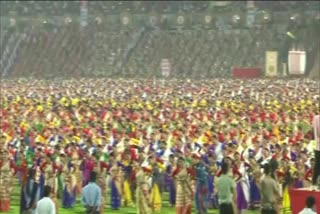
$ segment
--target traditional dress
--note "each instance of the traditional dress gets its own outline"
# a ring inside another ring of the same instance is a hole
[[[11,161],[7,160],[4,160],[0,161],[0,212],[8,212],[10,209],[10,200],[13,187],[13,169],[12,171],[13,164]]]
[[[74,172],[76,171],[73,167],[71,163],[67,164],[69,165],[64,165],[62,172],[63,172],[62,176],[64,177],[64,188],[62,198],[62,206],[65,208],[73,208],[73,205],[74,207],[76,201],[76,197],[77,179]]]
[[[261,198],[260,193],[258,186],[260,180],[261,174],[260,168],[257,164],[256,166],[252,166],[252,174],[250,177],[250,201],[252,208],[256,208],[260,203]]]
[[[119,167],[115,164],[110,169],[110,173],[111,181],[110,185],[111,193],[111,209],[112,209],[116,210],[120,208],[121,204],[121,184]]]
[[[283,196],[282,203],[281,214],[291,214],[291,204],[290,199],[289,190],[292,184],[292,180],[291,176],[290,171],[287,171],[285,174],[284,183],[282,189],[283,189],[283,193],[282,198]]]
[[[192,193],[189,186],[191,186],[189,178],[187,169],[183,168],[181,169],[176,169],[174,173],[173,174],[176,184],[176,214],[191,214],[192,210]]]
[[[208,198],[209,203],[208,201],[209,208],[217,208],[218,206],[217,202],[217,198],[214,194],[214,186],[215,178],[215,174],[214,170],[212,170],[209,172],[208,181],[208,193],[209,191]],[[215,169],[215,166],[213,166],[211,167]]]
[[[86,160],[84,160],[82,164],[83,178],[83,186],[87,185],[89,181],[90,175],[91,172],[94,166],[93,161],[90,159]]]
[[[248,209],[249,201],[250,201],[249,188],[249,181],[248,176],[246,171],[246,167],[244,162],[241,162],[240,165],[239,170],[239,174],[240,172],[242,176],[241,177],[238,181],[237,184],[237,207],[240,212],[240,213],[245,210]]]
[[[123,196],[122,201],[123,199],[123,204],[126,206],[132,206],[132,195],[130,186],[131,186],[130,176],[132,172],[132,168],[130,163],[128,160],[124,160],[122,164],[121,165],[122,170],[124,174],[123,177]]]
[[[81,193],[83,183],[81,170],[80,169],[81,162],[79,152],[75,150],[70,153],[69,154],[70,157],[72,162],[74,173],[73,173],[76,179],[76,193],[79,194]]]
[[[58,167],[53,163],[49,163],[51,164],[45,164],[42,168],[44,179],[44,185],[47,185],[51,187],[51,194],[50,196],[56,207],[56,213],[58,210],[57,196],[58,186],[58,181],[56,176],[56,172],[58,169]]]
[[[283,191],[283,196],[282,205],[281,214],[291,214],[290,196],[289,195],[289,187],[287,186],[286,185]]]
[[[97,174],[97,183],[101,190],[101,201],[100,214],[102,214],[104,211],[105,200],[106,192],[106,170],[108,167],[108,165],[106,163],[98,161],[95,165],[93,169]]]
[[[162,185],[161,185],[163,181],[163,177],[157,164],[155,164],[152,170],[153,170],[152,184],[151,189],[151,199],[152,207],[154,212],[160,212],[161,210],[162,204],[161,193],[161,189]]]
[[[176,199],[176,190],[175,183],[172,177],[171,176],[173,171],[174,171],[173,167],[175,167],[171,164],[166,167],[166,177],[165,175],[166,183],[168,188],[169,194],[169,201],[171,205],[175,205]]]
[[[136,198],[137,214],[151,214],[152,212],[152,208],[150,205],[149,200],[150,202],[149,186],[147,181],[146,176],[143,170],[141,168],[136,174],[136,182],[137,186],[136,191]]]

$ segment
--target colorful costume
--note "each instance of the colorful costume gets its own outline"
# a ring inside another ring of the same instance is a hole
[[[13,169],[12,171],[13,164],[12,166],[13,163],[8,160],[4,160],[0,161],[0,212],[8,212],[10,209],[10,201],[11,195],[13,188]]]
[[[137,214],[152,214],[152,208],[150,205],[150,199],[149,186],[147,182],[146,176],[143,170],[139,170],[136,174],[136,181],[137,185],[136,192],[136,198]]]
[[[176,183],[176,214],[191,214],[192,210],[192,193],[190,189],[191,184],[189,179],[188,172],[185,168],[181,169],[176,169],[173,175],[174,178]]]

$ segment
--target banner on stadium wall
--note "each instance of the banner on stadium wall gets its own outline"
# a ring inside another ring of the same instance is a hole
[[[177,14],[176,18],[176,22],[177,26],[182,27],[184,27],[187,23],[187,16],[185,14],[181,13],[180,13],[178,14]]]
[[[224,7],[229,5],[233,2],[229,1],[213,1],[209,4],[211,4],[211,6],[216,7]]]
[[[171,68],[170,63],[168,59],[163,59],[162,58],[161,63],[160,67],[161,65],[161,70],[162,76],[167,77],[171,76],[170,75],[170,70]]]
[[[203,22],[205,27],[208,28],[212,26],[214,22],[213,17],[211,14],[207,13],[208,14],[204,14],[203,17]]]
[[[156,27],[159,26],[161,17],[160,17],[158,13],[154,12],[151,12],[149,15],[149,20],[148,24],[152,27]]]
[[[84,0],[82,0],[80,6],[80,25],[83,27],[87,26],[88,22],[88,1]]]
[[[273,77],[278,75],[278,52],[276,51],[268,51],[266,52],[265,61],[265,76],[269,77]]]
[[[288,70],[290,75],[303,75],[305,74],[306,62],[306,52],[304,51],[289,51],[288,62]]]
[[[250,9],[255,8],[255,1],[247,1],[247,9]]]
[[[120,21],[123,26],[127,26],[131,25],[132,21],[132,19],[131,14],[127,13],[122,13],[120,16]]]
[[[256,15],[256,11],[252,10],[247,10],[246,23],[248,28],[249,26],[249,28],[253,27],[254,23],[255,23]]]

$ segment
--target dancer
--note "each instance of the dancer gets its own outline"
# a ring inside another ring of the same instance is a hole
[[[44,185],[50,186],[51,190],[51,194],[50,197],[54,204],[55,204],[56,212],[57,214],[58,212],[58,204],[57,200],[58,188],[58,181],[56,176],[58,168],[58,167],[54,162],[53,164],[52,159],[50,155],[48,155],[45,160],[44,164],[42,165],[41,169],[43,173],[44,181]]]
[[[76,170],[75,170],[74,166],[70,160],[70,162],[66,162],[65,157],[62,155],[60,160],[62,165],[61,172],[62,170],[62,176],[64,179],[64,186],[62,198],[62,206],[65,208],[73,208],[76,202],[77,182],[78,181],[75,174]]]
[[[136,200],[137,214],[152,214],[152,207],[150,201],[150,197],[149,186],[147,181],[147,177],[145,173],[148,169],[146,168],[141,167],[137,161],[134,161],[133,166],[136,171],[136,186],[137,184],[136,193]]]
[[[99,161],[98,157],[96,153],[94,153],[93,156],[92,160],[94,164],[94,167],[92,171],[94,171],[97,175],[97,183],[101,190],[101,201],[100,214],[104,213],[105,199],[106,191],[105,193],[106,187],[106,180],[105,176],[106,172],[108,169],[108,165],[102,161]]]
[[[11,195],[13,188],[14,166],[13,161],[9,160],[9,155],[7,150],[1,150],[0,153],[0,212],[8,212],[10,209],[10,201]]]
[[[191,214],[192,210],[192,204],[193,192],[190,181],[190,177],[189,177],[187,169],[185,166],[185,160],[181,157],[178,159],[177,168],[173,171],[172,176],[176,183],[176,214]]]
[[[173,154],[172,153],[169,157],[169,163],[166,168],[166,177],[168,186],[169,194],[169,200],[170,204],[172,207],[175,206],[176,200],[176,189],[175,182],[172,176],[172,172],[176,169],[175,162],[174,158],[175,158]]]
[[[111,180],[110,184],[111,196],[111,209],[116,210],[120,209],[121,203],[121,182],[120,178],[121,174],[120,169],[114,158],[113,154],[111,155],[110,156],[110,169],[109,171]]]
[[[151,175],[152,175],[151,194],[151,201],[154,213],[155,212],[161,212],[162,204],[161,192],[163,179],[162,175],[160,171],[162,169],[160,169],[158,164],[153,156],[149,156],[148,161],[152,171]]]

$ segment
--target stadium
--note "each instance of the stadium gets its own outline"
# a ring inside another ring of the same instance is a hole
[[[0,1],[0,213],[17,214],[116,214],[120,213],[155,214],[253,214],[264,213],[291,214],[320,213],[320,2],[316,1],[81,1]]]

